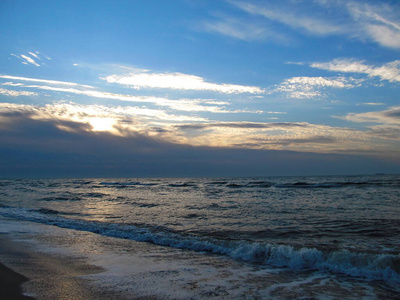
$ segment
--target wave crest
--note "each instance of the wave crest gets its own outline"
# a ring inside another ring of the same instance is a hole
[[[290,245],[283,245],[242,241],[228,241],[204,238],[179,234],[159,227],[151,227],[119,224],[114,224],[76,219],[62,218],[62,212],[49,212],[42,209],[32,210],[9,207],[0,207],[0,215],[17,219],[53,225],[60,227],[96,233],[101,235],[134,240],[141,242],[149,242],[158,245],[201,252],[207,252],[225,255],[235,259],[274,267],[287,268],[294,270],[315,270],[326,271],[344,274],[355,277],[359,277],[371,280],[382,280],[399,291],[400,284],[400,255],[381,253],[383,254],[352,252],[348,250],[330,251],[324,251],[313,248],[296,248]]]

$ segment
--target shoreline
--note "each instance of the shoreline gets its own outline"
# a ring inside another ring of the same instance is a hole
[[[370,282],[337,274],[309,270],[299,272],[287,269],[262,267],[222,256],[160,246],[148,243],[104,236],[90,232],[0,217],[0,262],[7,267],[4,274],[14,274],[13,288],[14,298],[0,297],[9,300],[14,299],[37,300],[74,299],[80,300],[169,299],[298,299],[302,298],[317,299],[323,297],[350,299],[370,298],[390,300],[398,299],[399,292],[389,290],[379,282]],[[354,290],[349,291],[349,283]],[[24,296],[33,298],[20,298]]]
[[[28,241],[25,241],[23,237],[12,238],[9,233],[2,233],[0,235],[0,299],[33,300],[67,299],[88,300],[124,299],[123,295],[117,295],[114,293],[101,289],[94,284],[90,284],[90,280],[84,279],[83,276],[96,274],[104,271],[103,268],[89,264],[84,257],[75,257],[63,254],[51,253],[43,252],[33,247],[30,240],[32,236],[28,237]]]

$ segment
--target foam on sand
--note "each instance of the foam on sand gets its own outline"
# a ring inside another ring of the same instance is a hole
[[[1,259],[7,261],[32,279],[25,287],[30,294],[40,296],[53,294],[57,291],[72,297],[87,294],[87,299],[94,299],[93,295],[102,295],[95,299],[133,299],[143,297],[148,297],[167,299],[205,299],[260,298],[264,299],[289,297],[296,298],[312,297],[318,299],[330,297],[345,299],[379,298],[380,293],[390,300],[390,295],[387,290],[381,290],[378,284],[373,291],[365,281],[353,279],[350,288],[347,276],[333,275],[327,272],[309,270],[300,272],[294,271],[287,268],[272,268],[229,258],[230,257],[161,246],[147,243],[105,236],[85,231],[80,231],[24,221],[18,221],[1,218],[1,232],[11,239],[15,250],[24,245],[23,251],[26,255],[22,258],[14,253],[7,256],[1,250]],[[55,282],[64,287],[61,291]]]

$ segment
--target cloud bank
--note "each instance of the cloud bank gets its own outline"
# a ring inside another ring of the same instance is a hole
[[[300,152],[212,147],[198,147],[170,142],[138,132],[127,136],[120,136],[104,132],[90,133],[88,125],[78,122],[56,119],[34,119],[35,111],[31,114],[10,110],[6,113],[2,110],[0,120],[7,116],[8,124],[0,123],[0,177],[84,177],[113,177],[179,176],[183,177],[200,176],[257,176],[302,175],[372,173],[379,171],[391,173],[399,167],[392,162],[385,163],[375,159],[358,155],[324,154]],[[315,137],[307,140],[296,140],[297,143],[315,142],[320,143],[330,143],[330,139]],[[62,130],[66,127],[75,129],[71,131]]]
[[[0,127],[4,130],[11,130],[15,124],[21,121],[21,115],[24,119],[45,122],[51,122],[58,130],[72,133],[83,132],[90,134],[106,133],[111,135],[129,138],[138,134],[169,143],[200,147],[212,147],[230,149],[237,148],[248,149],[281,150],[326,153],[345,153],[366,152],[375,153],[379,152],[396,153],[400,140],[398,133],[391,143],[386,142],[387,137],[379,137],[373,129],[366,131],[312,124],[305,122],[213,122],[200,117],[169,114],[161,110],[130,106],[85,105],[73,103],[58,102],[41,106],[6,103],[0,103]],[[357,122],[371,119],[389,125],[398,125],[398,107],[389,110],[369,115],[355,114],[349,114],[344,118],[349,121]]]

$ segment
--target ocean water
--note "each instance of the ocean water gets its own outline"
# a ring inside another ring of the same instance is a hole
[[[238,273],[243,268],[242,288],[247,285],[251,286],[253,297],[249,294],[241,298],[290,299],[395,299],[400,297],[400,175],[375,175],[368,176],[222,178],[142,178],[120,179],[48,179],[0,180],[0,215],[14,220],[38,223],[95,234],[100,238],[110,237],[161,246],[164,252],[182,250],[189,258],[191,253],[209,260],[210,265],[216,258],[225,262],[226,273]],[[234,290],[236,286],[229,286],[229,276],[225,277],[224,293],[214,293],[216,298],[231,298],[230,290]],[[272,280],[263,282],[259,277],[255,285],[254,276],[257,272],[275,274]]]

